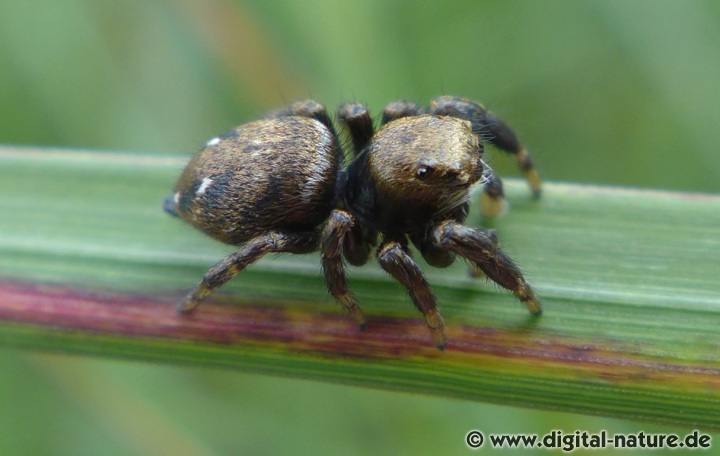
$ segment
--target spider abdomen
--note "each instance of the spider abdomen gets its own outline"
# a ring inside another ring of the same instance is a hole
[[[322,123],[311,118],[290,116],[266,119],[245,124],[209,141],[204,149],[193,158],[180,176],[169,208],[190,224],[217,240],[232,244],[240,244],[260,234],[275,230],[310,231],[326,220],[332,208],[339,163],[336,139]]]

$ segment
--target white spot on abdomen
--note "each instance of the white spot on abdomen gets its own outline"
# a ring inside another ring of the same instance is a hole
[[[202,180],[201,184],[196,193],[196,195],[203,195],[209,186],[213,183],[212,179],[206,177]]]
[[[216,137],[207,142],[207,146],[214,146],[220,143],[220,138]]]

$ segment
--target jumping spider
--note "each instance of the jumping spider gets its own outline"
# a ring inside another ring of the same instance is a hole
[[[484,182],[483,213],[494,216],[503,205],[502,183],[483,161],[483,138],[516,157],[535,195],[540,193],[540,181],[527,152],[507,126],[476,102],[456,97],[438,97],[427,108],[405,101],[392,102],[383,111],[380,129],[376,132],[368,109],[361,104],[342,104],[337,115],[348,128],[355,153],[345,166],[338,136],[325,107],[313,101],[300,101],[272,113],[263,119],[245,124],[211,141],[189,162],[164,206],[166,211],[181,218],[209,236],[240,248],[209,269],[193,292],[178,307],[179,312],[190,312],[204,298],[268,252],[308,253],[320,249],[327,290],[362,326],[366,318],[347,285],[343,258],[355,266],[364,265],[381,237],[376,253],[380,266],[406,288],[415,306],[423,313],[435,346],[442,350],[446,343],[443,321],[436,307],[436,299],[408,247],[409,238],[430,265],[442,268],[453,263],[457,254],[468,260],[475,274],[483,274],[518,297],[533,314],[541,314],[540,303],[515,263],[499,248],[493,231],[462,226],[467,216],[470,186],[480,181]]]

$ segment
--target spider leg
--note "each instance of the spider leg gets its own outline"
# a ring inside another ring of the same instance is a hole
[[[522,273],[509,256],[497,246],[497,238],[492,230],[474,229],[449,220],[441,223],[433,229],[434,242],[443,246],[469,260],[488,277],[499,285],[513,292],[517,298],[523,302],[533,314],[540,315],[542,311],[540,302],[525,279]]]
[[[468,261],[468,271],[470,276],[474,278],[480,278],[486,276],[482,269],[480,268],[478,264],[472,261]],[[485,235],[490,242],[496,247],[499,241],[495,231],[491,229],[485,230]]]
[[[337,114],[340,120],[346,124],[352,140],[354,152],[356,157],[363,151],[370,141],[374,133],[373,121],[368,108],[360,103],[345,103],[340,106]],[[369,260],[372,249],[377,243],[377,231],[359,224],[354,224],[344,237],[343,242],[343,255],[349,263],[355,266],[364,265]],[[342,189],[337,192],[342,194]]]
[[[321,235],[321,261],[326,286],[329,292],[351,315],[362,328],[365,322],[365,317],[353,294],[348,288],[343,259],[343,250],[344,240],[355,224],[355,218],[347,211],[340,209],[335,209],[331,214],[326,226]]]
[[[520,142],[512,129],[496,116],[478,103],[465,99],[457,97],[442,96],[433,100],[430,105],[430,113],[437,115],[447,115],[464,119],[470,121],[474,132],[482,138],[487,139],[490,143],[514,156],[520,168],[529,184],[534,195],[539,196],[541,192],[541,180],[528,151]]]
[[[207,271],[193,292],[189,295],[187,299],[178,305],[177,311],[181,313],[188,313],[195,309],[199,303],[216,289],[225,284],[248,266],[255,262],[268,253],[272,252],[309,253],[317,248],[317,234],[312,232],[294,233],[271,232],[256,237],[243,244],[239,250],[227,256]]]
[[[283,117],[295,116],[311,118],[319,121],[331,132],[334,138],[338,138],[330,116],[323,105],[313,100],[301,100],[279,109],[274,110],[267,114],[266,118]]]
[[[378,248],[377,257],[382,268],[403,285],[407,290],[413,303],[424,316],[434,344],[440,350],[445,349],[446,339],[443,320],[436,306],[436,299],[421,270],[409,254],[406,243],[398,240],[384,240],[383,244]]]
[[[422,231],[414,232],[409,235],[411,241],[418,249],[427,263],[433,267],[444,268],[449,266],[454,263],[456,256],[455,252],[450,251],[446,248],[433,242],[430,231],[426,230]]]
[[[356,103],[343,103],[338,110],[338,117],[347,125],[353,144],[354,152],[357,157],[367,145],[374,134],[374,130],[373,121],[370,115],[369,109],[364,105]]]
[[[355,224],[345,236],[343,240],[343,255],[348,262],[354,266],[361,266],[367,263],[373,249],[377,244],[377,231],[373,229],[361,226],[360,224]]]
[[[412,116],[417,116],[425,113],[424,107],[416,103],[404,100],[400,100],[389,103],[383,110],[381,125],[384,125],[389,122],[400,118]]]
[[[481,197],[481,210],[484,217],[495,217],[505,212],[507,208],[507,203],[504,197],[503,182],[486,163],[485,165],[483,178],[484,182],[483,189],[483,193]]]

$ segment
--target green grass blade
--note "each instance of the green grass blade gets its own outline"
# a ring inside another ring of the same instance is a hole
[[[269,257],[243,273],[191,317],[176,316],[173,305],[194,285],[209,266],[233,249],[208,239],[162,212],[160,205],[187,159],[183,158],[5,148],[0,151],[0,344],[33,349],[232,368],[379,388],[720,430],[720,267],[720,196],[549,184],[541,201],[532,201],[523,182],[507,181],[510,214],[492,223],[506,249],[523,266],[545,305],[545,315],[534,320],[509,293],[469,278],[461,264],[442,270],[424,267],[437,295],[448,329],[449,346],[444,353],[433,348],[427,331],[403,290],[374,265],[350,269],[351,284],[370,320],[362,333],[324,291],[317,255]]]

